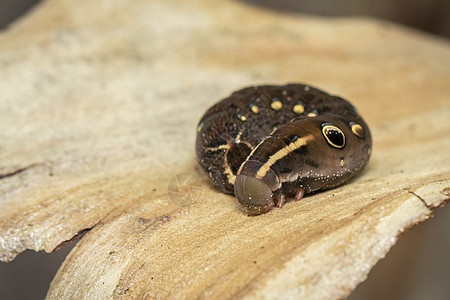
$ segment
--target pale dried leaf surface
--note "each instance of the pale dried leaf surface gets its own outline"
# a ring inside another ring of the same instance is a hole
[[[238,296],[252,298],[303,297],[313,299],[329,299],[345,297],[365,278],[373,265],[384,256],[404,230],[432,215],[432,210],[450,199],[450,84],[450,43],[387,23],[366,19],[330,19],[300,15],[277,14],[227,0],[91,1],[47,0],[28,16],[0,35],[0,221],[0,259],[7,262],[26,249],[51,251],[85,230],[90,229],[66,259],[50,287],[48,299],[129,297],[152,298],[210,298]],[[196,166],[194,147],[196,123],[206,108],[235,90],[251,84],[305,82],[351,99],[373,131],[374,149],[370,164],[363,174],[342,187],[308,197],[257,217],[247,217],[233,197],[221,194],[211,187],[206,176]],[[194,175],[182,193],[168,195],[168,185],[179,174]],[[175,203],[184,192],[194,197],[180,206]]]

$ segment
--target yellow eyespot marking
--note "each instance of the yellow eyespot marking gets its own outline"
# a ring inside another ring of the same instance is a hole
[[[341,158],[340,163],[341,167],[345,166],[344,165],[344,158]]]
[[[277,161],[290,154],[291,152],[296,150],[305,145],[310,141],[314,139],[312,135],[308,135],[306,136],[298,139],[283,148],[279,150],[274,154],[270,156],[267,162],[257,171],[256,178],[260,179],[264,177],[270,169],[272,165],[274,165]]]
[[[306,115],[309,117],[315,117],[318,115],[314,112],[311,112]]]
[[[331,146],[336,148],[339,149],[343,148],[345,145],[345,136],[341,129],[333,125],[327,124],[322,127],[322,132],[326,140]]]
[[[238,114],[238,118],[242,121],[246,121],[247,119],[248,118],[244,115],[240,114]]]
[[[358,137],[362,139],[366,136],[365,135],[364,129],[360,124],[353,122],[350,123],[350,124],[352,132]]]
[[[281,101],[275,98],[272,102],[271,104],[271,108],[277,111],[281,110],[281,109],[283,105]]]
[[[251,104],[250,108],[253,113],[258,114],[259,112],[259,107],[253,104]]]
[[[305,110],[305,108],[303,104],[299,103],[300,104],[296,104],[293,108],[293,112],[297,114],[303,114]]]

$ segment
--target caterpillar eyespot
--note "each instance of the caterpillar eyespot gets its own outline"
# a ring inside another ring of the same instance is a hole
[[[327,141],[331,146],[336,148],[339,149],[343,148],[345,145],[345,135],[342,131],[342,130],[337,127],[330,124],[324,124],[322,128],[322,132]]]
[[[269,211],[274,205],[282,208],[286,195],[293,194],[298,201],[307,193],[332,188],[344,183],[364,168],[367,164],[371,154],[372,142],[369,128],[352,104],[342,98],[330,95],[316,88],[301,84],[290,84],[282,86],[270,85],[249,87],[236,91],[207,110],[201,119],[197,127],[196,151],[199,164],[205,169],[213,183],[224,193],[235,194],[249,215],[257,215]]]

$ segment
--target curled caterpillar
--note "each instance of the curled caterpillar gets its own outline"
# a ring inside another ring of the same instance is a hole
[[[196,152],[199,163],[207,172],[213,183],[224,193],[235,194],[238,200],[246,209],[249,215],[255,215],[267,212],[274,206],[282,207],[287,194],[293,194],[298,201],[307,193],[331,188],[343,184],[365,167],[370,157],[372,144],[370,130],[352,104],[342,98],[330,95],[316,88],[300,84],[289,84],[282,86],[269,85],[249,87],[239,90],[209,108],[200,121],[197,128]]]

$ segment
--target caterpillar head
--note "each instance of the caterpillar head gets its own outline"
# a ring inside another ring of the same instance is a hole
[[[234,190],[237,198],[241,205],[243,205],[249,215],[257,215],[269,211],[274,205],[273,196],[273,192],[281,186],[278,176],[270,168],[263,177],[258,176],[257,172],[264,164],[258,161],[250,160],[243,163],[236,177]]]

